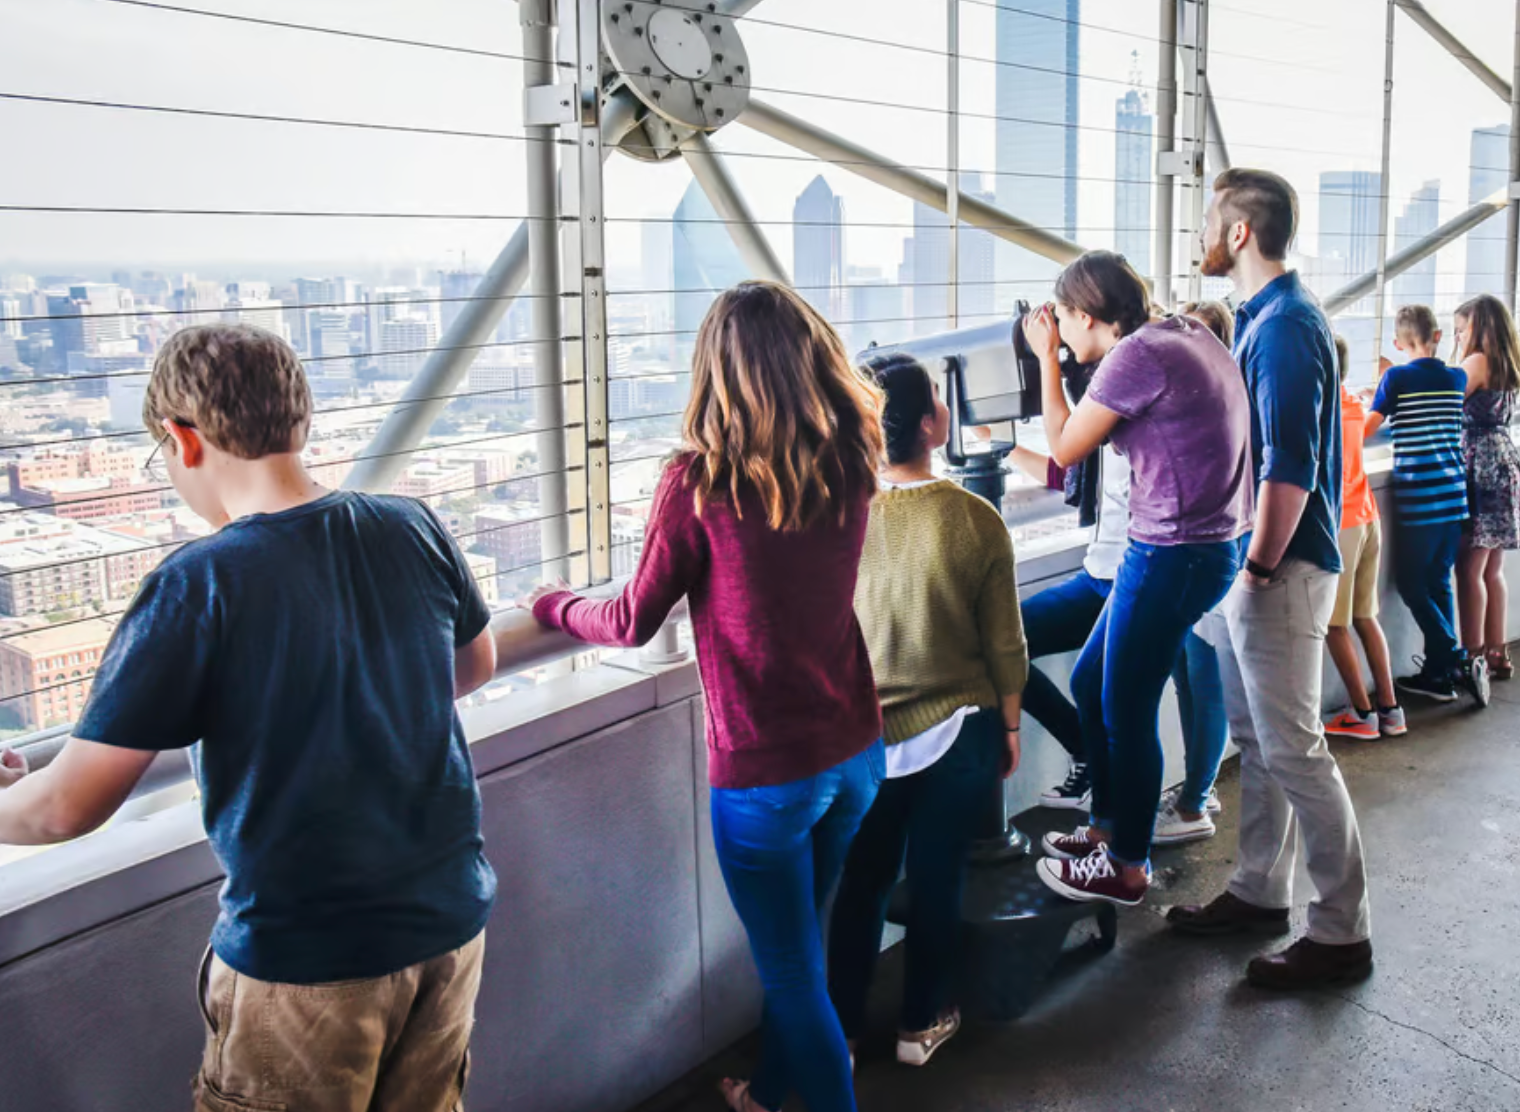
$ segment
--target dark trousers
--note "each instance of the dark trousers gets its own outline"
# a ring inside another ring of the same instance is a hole
[[[1437,674],[1448,673],[1458,664],[1461,652],[1456,630],[1453,572],[1461,539],[1461,522],[1448,522],[1430,525],[1397,525],[1394,531],[1395,584],[1400,596],[1411,612],[1424,637],[1425,671]]]
[[[879,741],[855,757],[817,775],[781,785],[743,789],[712,789],[711,804],[715,849],[728,892],[745,929],[764,992],[761,1059],[751,1078],[750,1095],[765,1109],[778,1110],[794,1091],[811,1112],[855,1112],[854,1090],[845,1038],[828,995],[821,921],[853,836],[872,802],[885,772],[884,749]]]
[[[1095,579],[1084,568],[1071,578],[1036,594],[1022,603],[1021,611],[1030,660],[1078,650],[1086,643],[1108,598],[1112,581]],[[1084,761],[1082,730],[1077,709],[1056,684],[1037,668],[1031,667],[1023,697],[1023,712],[1038,721],[1076,761]]]
[[[934,765],[908,776],[884,781],[851,846],[832,917],[829,944],[829,991],[847,1038],[857,1038],[863,1028],[866,999],[877,961],[889,898],[904,866],[910,895],[905,944],[905,980],[900,1025],[905,1032],[928,1029],[947,1006],[957,953],[966,856],[973,836],[978,804],[998,777],[1005,740],[1001,714],[988,710],[968,715],[953,746]]]
[[[1093,786],[1093,823],[1112,832],[1111,853],[1124,863],[1139,864],[1148,859],[1164,771],[1159,729],[1159,706],[1167,679],[1171,676],[1192,627],[1226,595],[1238,572],[1241,547],[1235,542],[1158,546],[1131,540],[1107,604],[1073,671],[1072,687],[1080,710]]]

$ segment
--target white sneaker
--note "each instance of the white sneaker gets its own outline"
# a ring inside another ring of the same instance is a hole
[[[1153,834],[1153,845],[1168,846],[1203,840],[1213,837],[1217,830],[1211,816],[1206,812],[1197,819],[1187,819],[1178,812],[1174,800],[1158,813]]]
[[[1177,786],[1164,791],[1158,804],[1158,816],[1169,807],[1174,807],[1180,798],[1181,787]],[[1217,815],[1222,813],[1222,804],[1217,793],[1217,789],[1211,787],[1206,800],[1205,810],[1208,815]]]
[[[898,1032],[897,1058],[900,1063],[917,1067],[925,1065],[939,1048],[959,1031],[961,1024],[960,1009],[950,1009],[928,1030],[917,1032]]]

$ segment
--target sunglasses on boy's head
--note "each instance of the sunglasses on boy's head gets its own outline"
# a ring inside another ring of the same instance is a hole
[[[143,472],[156,481],[167,482],[169,478],[166,465],[162,458],[162,453],[165,445],[170,439],[169,433],[165,433],[158,437],[154,448],[150,455],[145,461],[142,468]],[[174,424],[187,429],[195,429],[196,425],[188,419],[176,418],[169,418]]]

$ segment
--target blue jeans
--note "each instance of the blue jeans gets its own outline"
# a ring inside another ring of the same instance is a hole
[[[1449,522],[1430,525],[1396,525],[1394,532],[1395,583],[1400,596],[1410,610],[1424,637],[1424,671],[1440,675],[1448,673],[1459,664],[1461,650],[1456,631],[1453,572],[1461,539],[1462,523]]]
[[[847,1038],[862,1034],[867,996],[876,966],[889,899],[904,866],[910,895],[906,927],[904,987],[899,1029],[919,1032],[932,1026],[947,1004],[959,946],[962,898],[967,852],[974,837],[978,806],[989,785],[997,782],[1006,743],[1001,713],[985,710],[967,716],[953,746],[934,764],[914,774],[884,782],[851,847],[830,923],[828,986]]]
[[[1084,568],[1071,578],[1036,594],[1020,605],[1030,660],[1082,649],[1094,627],[1112,588],[1112,581],[1095,579]],[[1082,728],[1077,710],[1052,680],[1037,668],[1031,667],[1023,696],[1022,711],[1039,722],[1076,761],[1085,761]]]
[[[1131,540],[1108,602],[1074,668],[1072,685],[1082,723],[1088,761],[1092,771],[1094,824],[1112,832],[1111,853],[1123,863],[1138,864],[1147,861],[1162,787],[1163,759],[1159,730],[1159,703],[1192,626],[1224,597],[1238,572],[1240,547],[1234,542],[1158,546]]]
[[[764,991],[761,1059],[751,1079],[750,1094],[763,1108],[779,1110],[791,1091],[799,1095],[810,1112],[854,1112],[856,1106],[847,1045],[827,989],[821,921],[828,898],[841,871],[852,840],[885,775],[885,751],[879,740],[855,757],[815,776],[779,785],[745,789],[713,789],[710,802],[717,857],[731,900],[744,926]]]
[[[1185,778],[1177,808],[1188,813],[1202,813],[1215,782],[1228,740],[1228,725],[1218,655],[1213,646],[1195,631],[1190,631],[1185,638],[1183,652],[1173,672],[1185,749]]]

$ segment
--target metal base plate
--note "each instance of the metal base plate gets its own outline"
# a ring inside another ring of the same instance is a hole
[[[611,73],[604,73],[604,78],[620,77],[634,94],[656,114],[675,125],[711,132],[736,118],[749,103],[749,61],[734,20],[716,13],[716,4],[685,0],[611,0],[602,7],[602,37]],[[659,138],[651,133],[652,145],[659,146]]]

